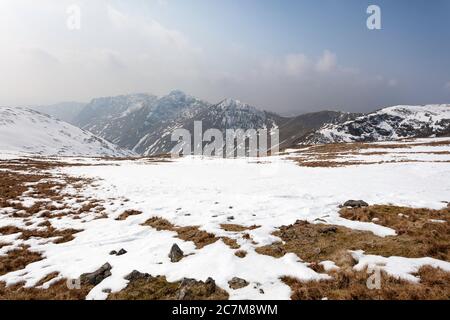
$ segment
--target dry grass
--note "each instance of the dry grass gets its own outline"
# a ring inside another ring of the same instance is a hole
[[[376,205],[363,208],[343,208],[340,212],[341,216],[347,219],[368,222],[375,219],[374,223],[395,229],[398,235],[393,237],[386,237],[386,241],[392,248],[385,254],[398,255],[412,257],[430,256],[442,260],[450,261],[450,207],[440,210],[422,209],[382,205]],[[445,222],[433,222],[430,220],[440,220]]]
[[[1,242],[0,243],[0,249],[6,246],[12,245],[10,244],[12,243]]]
[[[317,263],[324,260],[330,260],[335,262],[339,265],[353,265],[347,253],[348,250],[363,250],[367,253],[384,256],[399,256],[417,258],[427,256],[443,260],[449,261],[449,253],[450,235],[447,224],[439,223],[428,223],[423,226],[408,229],[408,232],[395,236],[379,237],[370,232],[354,230],[340,226],[332,226],[320,224],[311,224],[305,221],[297,221],[294,225],[280,227],[274,234],[282,239],[283,243],[277,243],[257,248],[256,252],[276,257],[280,257],[289,252],[294,253],[305,261]]]
[[[192,300],[227,300],[229,296],[227,292],[216,286],[212,287],[201,281],[190,281],[190,284],[184,288],[182,281],[174,282],[168,282],[164,276],[159,276],[155,277],[149,276],[148,277],[130,281],[130,282],[126,288],[119,292],[110,294],[108,298],[110,300]]]
[[[292,293],[291,298],[294,300],[317,300],[325,298],[336,300],[435,300],[446,300],[450,299],[450,273],[437,269],[426,266],[421,268],[417,274],[421,279],[420,283],[413,283],[397,279],[382,272],[381,283],[380,289],[368,289],[366,284],[367,280],[370,275],[365,271],[357,272],[349,269],[339,270],[331,273],[333,280],[328,280],[302,282],[296,279],[288,277],[282,278],[283,282],[290,286]]]
[[[142,212],[137,210],[125,210],[119,217],[115,219],[120,221],[125,220],[130,216],[143,214],[142,213]]]
[[[70,289],[68,288],[66,279],[62,279],[53,284],[47,289],[32,287],[34,288],[24,288],[23,283],[10,286],[6,286],[4,282],[0,282],[0,299],[7,300],[85,300],[87,295],[93,287],[89,285],[82,285],[80,289]],[[40,283],[45,283],[48,276],[38,282]]]
[[[235,253],[236,256],[240,258],[245,258],[247,254],[247,251],[243,250],[237,250]]]
[[[450,146],[450,140],[440,141],[425,143],[404,144],[400,142],[391,144],[361,143],[363,142],[349,143],[336,143],[319,145],[305,146],[309,148],[298,153],[302,157],[290,157],[289,159],[298,163],[299,165],[307,167],[338,167],[356,165],[364,165],[375,164],[391,163],[430,162],[450,162],[450,161],[434,161],[404,160],[377,161],[351,160],[337,161],[337,159],[354,155],[362,156],[383,155],[387,155],[391,153],[395,153],[395,149],[410,149],[417,146]],[[413,152],[411,153],[432,154],[445,155],[450,154],[448,151],[431,151],[429,152]],[[381,151],[376,151],[361,153],[361,151],[368,149],[387,149],[392,150],[391,152]]]
[[[43,259],[42,258],[41,254],[34,252],[29,251],[27,246],[23,246],[17,249],[9,251],[5,256],[0,256],[0,275],[2,275],[25,268],[29,264]]]
[[[68,242],[74,239],[73,235],[83,230],[67,229],[57,230],[48,223],[42,223],[46,225],[46,227],[44,230],[28,229],[23,229],[13,226],[8,226],[0,228],[0,234],[7,235],[18,233],[22,233],[19,239],[23,240],[27,240],[31,238],[49,238],[58,237],[52,243],[58,244]]]
[[[240,247],[235,240],[227,237],[216,237],[215,235],[202,230],[200,230],[198,226],[190,226],[182,227],[176,226],[171,223],[167,220],[163,218],[159,217],[153,217],[146,221],[143,225],[149,226],[159,231],[163,230],[168,231],[172,231],[177,233],[177,237],[185,241],[192,241],[198,249],[200,249],[217,241],[221,239],[229,246],[233,249],[237,249]]]
[[[231,232],[241,232],[245,231],[252,230],[259,228],[261,226],[253,225],[248,227],[240,225],[234,224],[221,224],[220,226],[223,230]]]

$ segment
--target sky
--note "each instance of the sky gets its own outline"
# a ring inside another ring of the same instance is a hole
[[[84,0],[0,0],[0,105],[14,106],[51,104],[64,101],[88,101],[95,97],[144,92],[159,95],[178,89],[213,103],[229,97],[284,115],[293,115],[323,109],[365,112],[392,105],[409,104],[450,103],[450,1],[446,0],[302,0]],[[378,5],[381,13],[381,30],[371,30],[366,26],[368,5]]]

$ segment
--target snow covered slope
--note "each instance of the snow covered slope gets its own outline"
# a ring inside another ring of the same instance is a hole
[[[0,151],[5,152],[33,154],[51,156],[49,155],[68,156],[124,156],[133,155],[133,152],[120,149],[113,144],[90,133],[65,122],[56,119],[49,116],[27,108],[20,108],[0,107]]]
[[[302,142],[306,144],[361,141],[369,142],[394,140],[403,138],[418,137],[441,136],[450,134],[450,105],[441,105],[407,106],[401,105],[385,108],[380,110],[337,125],[329,124],[324,126],[317,131],[307,136]]]

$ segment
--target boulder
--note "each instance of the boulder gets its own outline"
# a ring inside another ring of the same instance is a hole
[[[369,204],[362,200],[347,200],[343,205],[343,207],[353,207],[351,208],[358,207],[365,207],[369,206]]]
[[[106,278],[112,275],[110,271],[112,268],[110,264],[106,263],[102,266],[97,270],[91,273],[87,273],[83,274],[80,276],[80,280],[82,284],[88,284],[96,286]]]
[[[141,280],[141,279],[146,280],[151,278],[153,277],[149,274],[147,273],[142,273],[136,270],[133,270],[131,273],[124,277],[125,279],[130,281]]]
[[[173,244],[173,245],[168,256],[169,256],[170,260],[174,263],[179,261],[183,258],[184,254],[182,250],[181,250],[177,244]]]
[[[118,256],[123,255],[127,253],[127,251],[122,248],[122,249],[119,250],[116,255]]]

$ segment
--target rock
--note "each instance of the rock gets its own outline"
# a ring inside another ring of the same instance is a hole
[[[191,287],[195,285],[198,282],[194,279],[187,278],[183,278],[179,287],[179,290],[177,295],[177,299],[180,300],[190,300],[192,295],[192,292]]]
[[[235,290],[238,289],[248,286],[250,284],[245,280],[241,278],[235,277],[228,282],[228,283],[230,287],[231,288]]]
[[[337,231],[337,227],[333,226],[329,226],[331,227],[326,227],[321,229],[320,232],[321,233],[326,233],[324,234],[332,233],[336,233]]]
[[[260,294],[265,294],[264,290],[263,289],[259,289]]]
[[[178,300],[189,300],[189,298],[191,295],[191,291],[188,287],[184,287],[179,290],[177,297]]]
[[[112,292],[113,291],[109,288],[104,288],[106,289],[102,289],[103,294],[104,293],[108,293],[108,294]]]
[[[226,218],[229,220],[234,220],[234,216],[230,216]]]
[[[361,200],[348,200],[342,205],[345,207],[353,207],[351,208],[358,207],[365,207],[370,206],[365,201]]]
[[[117,251],[113,250],[108,254],[113,255],[117,255]]]
[[[181,281],[176,294],[176,299],[181,300],[191,300],[206,299],[217,294],[221,294],[221,290],[216,285],[215,281],[210,277],[204,282],[189,278],[183,278]]]
[[[448,208],[450,208],[450,201],[447,205]]]
[[[170,251],[169,255],[170,261],[174,263],[179,261],[183,258],[184,254],[182,250],[181,250],[177,244],[173,244],[173,245]]]
[[[216,290],[216,284],[214,280],[213,279],[209,277],[206,281],[205,283],[206,287],[207,294],[209,295],[215,292]]]
[[[97,270],[91,273],[86,273],[81,275],[80,278],[81,283],[83,284],[87,283],[96,286],[106,278],[112,275],[110,271],[112,268],[110,264],[106,263],[102,266]]]
[[[119,256],[123,255],[127,253],[127,251],[122,248],[122,249],[119,250],[116,255]]]
[[[131,281],[139,280],[144,279],[144,280],[148,279],[152,277],[150,274],[146,273],[142,273],[136,270],[133,270],[131,273],[124,277],[124,279]]]

